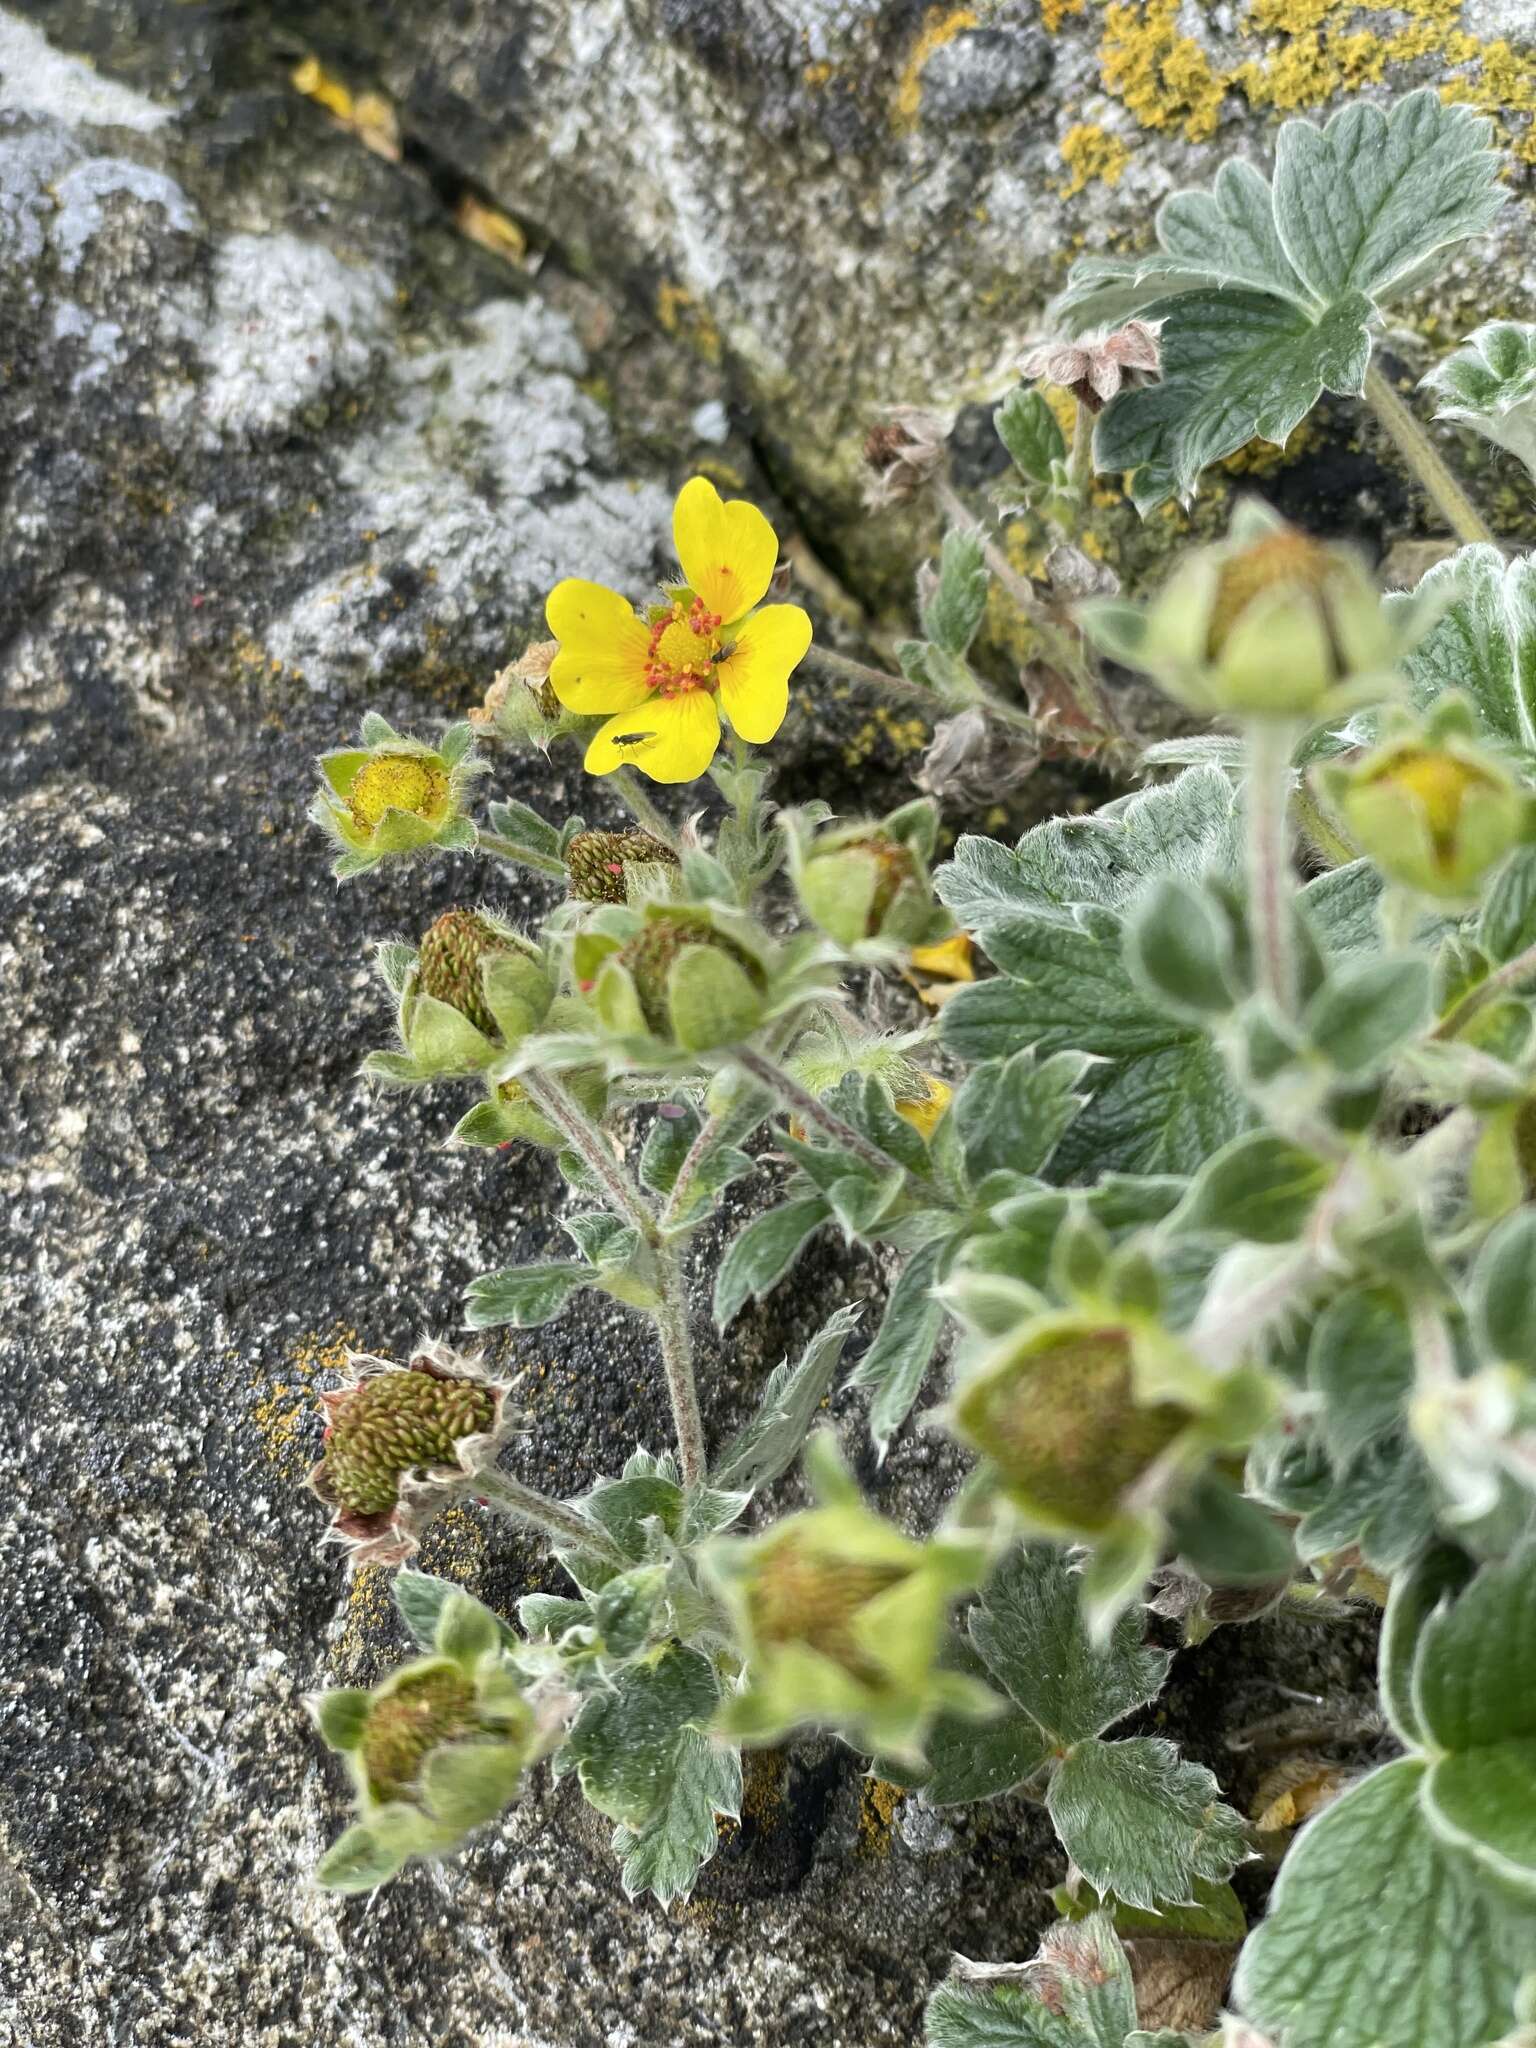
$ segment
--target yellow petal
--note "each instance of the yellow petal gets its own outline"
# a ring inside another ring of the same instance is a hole
[[[609,719],[591,741],[585,759],[586,771],[599,776],[629,763],[657,782],[678,783],[694,780],[706,770],[719,744],[720,726],[713,698],[706,690],[695,690],[670,699],[654,695],[643,708],[627,711]]]
[[[933,944],[913,948],[909,955],[909,965],[915,970],[941,979],[971,982],[975,980],[971,941],[964,932],[956,931],[946,938]]]
[[[773,605],[757,611],[740,629],[731,652],[716,668],[723,708],[736,734],[754,745],[770,740],[778,730],[787,711],[789,674],[804,656],[812,638],[811,620],[804,610],[795,605]]]
[[[546,619],[561,648],[549,669],[549,679],[561,704],[580,715],[624,711],[644,701],[649,692],[644,673],[649,643],[649,629],[620,595],[595,583],[573,578],[558,583],[546,602]]]
[[[756,507],[744,500],[722,501],[712,482],[696,476],[684,485],[675,503],[673,527],[675,547],[688,587],[728,625],[741,618],[765,596],[777,562],[778,544],[770,523]]]

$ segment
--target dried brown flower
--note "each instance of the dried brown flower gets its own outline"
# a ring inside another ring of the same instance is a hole
[[[1048,342],[1032,344],[1017,360],[1021,375],[1069,390],[1091,411],[1096,413],[1123,389],[1136,388],[1156,378],[1160,368],[1158,324],[1134,320],[1105,335],[1071,342]]]

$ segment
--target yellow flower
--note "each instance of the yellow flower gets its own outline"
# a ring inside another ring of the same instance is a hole
[[[923,1072],[916,1076],[927,1092],[922,1096],[910,1098],[898,1096],[894,1104],[897,1113],[917,1130],[926,1142],[930,1140],[953,1095],[953,1089],[937,1076]]]
[[[778,544],[765,515],[745,500],[723,501],[709,481],[695,476],[680,491],[674,510],[674,543],[687,585],[641,619],[620,594],[574,577],[557,584],[546,604],[547,623],[560,645],[548,678],[565,709],[582,715],[611,714],[589,744],[584,766],[599,776],[631,762],[657,782],[684,783],[704,773],[720,742],[722,709],[736,735],[753,744],[774,736],[787,713],[788,677],[810,646],[811,622],[800,606],[761,605],[776,567]]]

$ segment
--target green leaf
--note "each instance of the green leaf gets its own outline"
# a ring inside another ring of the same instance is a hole
[[[967,1179],[974,1190],[992,1171],[1038,1174],[1088,1097],[1076,1092],[1091,1062],[1075,1051],[1057,1053],[1042,1062],[1033,1047],[1026,1047],[1005,1060],[985,1063],[972,1070],[950,1109],[963,1150]]]
[[[1139,1907],[1190,1903],[1196,1879],[1224,1880],[1248,1852],[1243,1818],[1220,1800],[1217,1781],[1205,1767],[1181,1759],[1172,1743],[1158,1738],[1140,1737],[1114,1742],[1084,1741],[1070,1752],[1053,1778],[1045,1802],[1065,1850],[1093,1886]]]
[[[1501,549],[1490,544],[1474,544],[1429,571],[1411,596],[1388,599],[1388,607],[1426,601],[1449,588],[1459,594],[1433,627],[1403,659],[1414,703],[1426,709],[1447,690],[1457,690],[1472,700],[1485,732],[1529,754],[1536,751],[1536,559],[1524,554],[1507,561]]]
[[[342,1752],[358,1749],[373,1702],[372,1692],[362,1688],[332,1688],[309,1700],[311,1714],[321,1738],[331,1750]]]
[[[979,628],[986,606],[990,578],[983,557],[983,542],[980,534],[953,527],[944,537],[936,589],[921,610],[922,628],[928,640],[957,659],[964,655]]]
[[[702,1120],[694,1109],[674,1104],[662,1105],[647,1135],[639,1161],[639,1176],[643,1185],[659,1194],[670,1194],[686,1157],[702,1127]]]
[[[1383,886],[1381,873],[1372,861],[1362,858],[1313,878],[1301,891],[1299,899],[1305,919],[1326,953],[1332,955],[1358,951],[1375,951],[1380,945],[1378,908]]]
[[[680,1738],[686,1728],[706,1725],[719,1701],[719,1688],[710,1662],[696,1651],[679,1646],[664,1651],[656,1662],[627,1667],[615,1675],[612,1689],[591,1695],[570,1731],[567,1746],[588,1802],[602,1813],[632,1829],[642,1829],[670,1800],[679,1763]]]
[[[621,1881],[629,1898],[648,1892],[664,1906],[689,1895],[700,1870],[718,1848],[717,1815],[738,1820],[741,1811],[742,1779],[740,1751],[712,1743],[703,1732],[686,1727],[678,1742],[671,1785],[665,1804],[639,1832],[622,1827],[615,1832],[613,1848],[621,1858]]]
[[[1313,1155],[1271,1131],[1258,1130],[1234,1139],[1202,1167],[1176,1217],[1180,1228],[1218,1231],[1263,1244],[1285,1244],[1299,1234],[1330,1177],[1330,1169]]]
[[[620,1480],[601,1482],[577,1503],[577,1507],[611,1535],[625,1555],[639,1562],[649,1561],[653,1545],[646,1524],[658,1521],[667,1536],[675,1539],[680,1533],[686,1499],[669,1461],[659,1468],[656,1461],[646,1461],[652,1469],[641,1469],[641,1459],[632,1457]]]
[[[868,1423],[882,1462],[891,1438],[906,1417],[918,1395],[947,1320],[947,1311],[932,1293],[949,1249],[949,1241],[941,1238],[921,1247],[907,1258],[891,1292],[876,1338],[856,1367],[849,1384],[875,1389]]]
[[[1081,1613],[1081,1579],[1068,1568],[1063,1554],[1045,1543],[1016,1546],[996,1567],[968,1618],[969,1637],[992,1675],[1060,1748],[1093,1736],[1158,1696],[1166,1676],[1171,1657],[1142,1643],[1140,1618],[1130,1611],[1119,1616],[1102,1651],[1093,1647]]]
[[[1155,384],[1121,393],[1100,415],[1094,437],[1095,467],[1102,471],[1133,470],[1132,497],[1143,514],[1175,495],[1188,501],[1203,468],[1230,455],[1256,437],[1281,446],[1325,390],[1357,395],[1362,390],[1370,353],[1371,303],[1354,291],[1316,317],[1271,295],[1244,290],[1193,291],[1170,305],[1161,334],[1163,377]]]
[[[560,1227],[570,1236],[585,1260],[600,1269],[623,1267],[634,1255],[640,1243],[638,1229],[607,1210],[574,1214],[564,1219]]]
[[[1445,105],[1433,89],[1423,89],[1402,99],[1388,112],[1358,101],[1333,116],[1322,130],[1302,119],[1285,122],[1277,140],[1273,200],[1276,229],[1294,271],[1318,301],[1331,302],[1352,291],[1366,294],[1378,304],[1422,278],[1442,251],[1488,228],[1504,201],[1490,123],[1465,107]]]
[[[824,1097],[825,1105],[894,1160],[922,1178],[929,1173],[928,1152],[921,1133],[895,1110],[885,1083],[872,1073],[851,1073],[844,1076]]]
[[[1418,1723],[1435,1752],[1424,1787],[1425,1810],[1432,1827],[1447,1842],[1468,1852],[1492,1878],[1536,1898],[1536,1541],[1527,1541],[1506,1559],[1483,1566],[1459,1595],[1428,1618],[1420,1635],[1414,1673],[1414,1702]]]
[[[1536,1367],[1536,1208],[1524,1207],[1501,1223],[1483,1246],[1468,1282],[1474,1325],[1484,1352],[1498,1360]]]
[[[1458,349],[1421,380],[1442,399],[1435,417],[1465,425],[1518,457],[1529,470],[1536,471],[1536,326],[1522,322],[1494,321],[1477,328]]]
[[[1233,1008],[1236,977],[1232,924],[1208,891],[1180,877],[1163,876],[1140,897],[1126,923],[1124,957],[1132,978],[1151,999],[1185,1021],[1198,1021],[1225,1014]]]
[[[1420,1797],[1426,1766],[1406,1757],[1371,1774],[1305,1827],[1282,1865],[1266,1919],[1251,1934],[1239,1958],[1233,2001],[1254,2024],[1296,2048],[1482,2048],[1509,2027],[1517,1984],[1536,1950],[1536,1916],[1514,1909],[1481,1881],[1471,1860],[1441,1845],[1429,1826]]]
[[[1323,1401],[1318,1424],[1330,1457],[1339,1469],[1347,1468],[1363,1450],[1402,1431],[1414,1374],[1411,1336],[1400,1298],[1391,1288],[1354,1288],[1333,1299],[1314,1324],[1307,1356],[1308,1383]]]
[[[1430,962],[1420,954],[1398,954],[1335,963],[1327,981],[1306,1007],[1302,1022],[1314,1046],[1341,1072],[1354,1076],[1378,1070],[1428,1022],[1431,995]]]
[[[961,837],[951,860],[935,873],[937,892],[958,921],[987,944],[992,927],[1020,912],[1075,925],[1079,906],[1122,907],[1150,880],[1165,873],[1196,880],[1208,873],[1230,873],[1240,856],[1236,796],[1230,779],[1219,767],[1202,765],[1083,818],[1053,819],[1026,832],[1013,851],[988,838]]]
[[[561,856],[561,833],[528,806],[513,799],[491,802],[486,809],[491,831],[517,844],[548,856]]]
[[[1044,485],[1050,482],[1054,463],[1066,460],[1067,448],[1063,432],[1050,405],[1039,390],[1021,384],[993,412],[993,424],[1002,443],[1023,477],[1032,485]]]
[[[782,1476],[800,1453],[861,1312],[854,1305],[838,1310],[811,1340],[794,1366],[786,1358],[768,1378],[757,1413],[720,1455],[712,1475],[713,1484],[721,1488],[758,1490]]]
[[[1477,923],[1477,944],[1492,966],[1503,965],[1536,945],[1536,845],[1517,848],[1496,871],[1485,896]]]
[[[1435,1504],[1422,1454],[1405,1432],[1373,1442],[1327,1485],[1321,1500],[1306,1513],[1294,1536],[1299,1556],[1310,1561],[1356,1545],[1370,1566],[1390,1574],[1410,1563],[1432,1539],[1435,1531]]]
[[[993,1970],[958,1962],[950,1979],[933,1994],[924,2013],[927,2048],[1123,2048],[1136,2020],[1134,1991],[1128,1959],[1106,1914],[1061,1924],[1049,1931],[1033,1964]]]
[[[1121,958],[1118,925],[1088,930],[1038,918],[1017,918],[991,932],[989,946],[1008,976],[963,989],[944,1006],[940,1035],[946,1047],[971,1063],[1006,1057],[1031,1046],[1042,1056],[1073,1049],[1107,1062],[1087,1077],[1094,1087],[1090,1101],[1065,1134],[1051,1165],[1054,1177],[1064,1180],[1109,1169],[1135,1173],[1191,1172],[1247,1123],[1250,1114],[1217,1050],[1205,1035],[1175,1021],[1135,990]]]
[[[763,1213],[738,1233],[726,1251],[716,1278],[713,1312],[717,1328],[723,1331],[749,1298],[762,1299],[794,1265],[811,1234],[831,1217],[830,1204],[819,1194]]]
[[[466,1290],[466,1325],[474,1330],[505,1325],[522,1328],[545,1324],[561,1312],[574,1292],[593,1283],[593,1270],[586,1265],[562,1262],[510,1268],[477,1276]]]
[[[1005,1794],[1036,1774],[1051,1753],[1049,1739],[1034,1717],[1014,1705],[985,1722],[949,1713],[938,1717],[924,1744],[928,1773],[921,1786],[922,1802],[931,1807],[965,1804]],[[953,1635],[941,1659],[945,1667],[988,1684],[990,1669],[964,1636]]]
[[[1442,1542],[1429,1548],[1391,1583],[1379,1645],[1379,1688],[1385,1710],[1400,1739],[1410,1747],[1423,1748],[1425,1739],[1413,1693],[1414,1664],[1424,1626],[1443,1600],[1460,1592],[1472,1575],[1473,1563],[1462,1551]]]
[[[1200,1475],[1170,1513],[1170,1533],[1179,1553],[1212,1585],[1265,1584],[1289,1578],[1295,1566],[1295,1554],[1291,1537],[1270,1514],[1210,1473]]]
[[[315,1881],[324,1889],[346,1892],[371,1891],[395,1876],[409,1853],[396,1833],[372,1823],[360,1823],[349,1826],[321,1859],[315,1870]]]

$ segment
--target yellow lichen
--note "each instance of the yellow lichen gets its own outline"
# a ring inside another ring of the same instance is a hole
[[[915,122],[920,109],[922,71],[935,51],[964,31],[977,25],[978,17],[973,8],[934,7],[929,10],[909,52],[897,85],[895,109],[899,122],[905,125]]]
[[[1059,144],[1060,155],[1070,174],[1068,182],[1058,188],[1061,197],[1072,197],[1096,179],[1111,187],[1117,184],[1130,159],[1131,151],[1121,138],[1092,123],[1078,123],[1069,128]]]
[[[328,1338],[312,1334],[299,1340],[288,1353],[281,1378],[259,1384],[249,1413],[269,1461],[287,1477],[298,1478],[313,1461],[313,1452],[318,1450],[318,1426],[311,1433],[305,1425],[317,1416],[313,1382],[319,1374],[339,1375],[344,1369],[348,1351],[356,1344],[356,1330],[338,1326]],[[313,1432],[314,1446],[306,1441]]]
[[[1081,13],[1086,0],[1041,0],[1041,19],[1044,27],[1049,34],[1057,33],[1065,17]]]
[[[882,1779],[867,1776],[862,1782],[862,1792],[858,1826],[858,1853],[864,1857],[884,1857],[889,1855],[896,1810],[906,1796],[902,1789]]]
[[[686,339],[705,360],[717,364],[721,355],[721,339],[719,330],[709,313],[698,302],[693,292],[683,285],[665,279],[657,289],[656,318],[666,333]]]
[[[1179,0],[1114,0],[1105,10],[1105,28],[1098,55],[1105,90],[1121,101],[1141,125],[1154,130],[1178,126],[1189,140],[1206,139],[1215,129],[1227,84],[1198,43],[1178,31]]]

